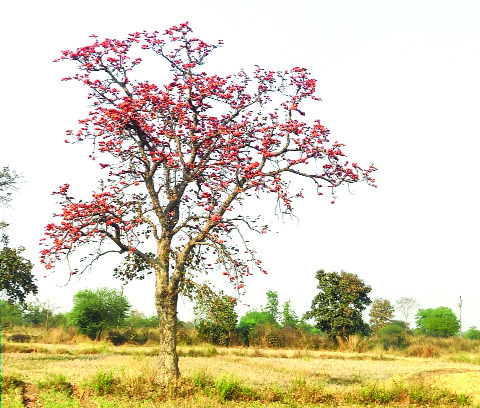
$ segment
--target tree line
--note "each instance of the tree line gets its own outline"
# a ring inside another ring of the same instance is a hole
[[[264,347],[305,347],[318,348],[327,338],[334,347],[354,335],[379,338],[385,347],[401,348],[407,345],[407,334],[419,334],[435,337],[449,337],[459,334],[460,324],[452,310],[446,307],[439,307],[432,309],[419,309],[415,299],[404,297],[395,302],[395,308],[388,299],[376,299],[372,302],[368,295],[372,288],[355,275],[345,272],[326,272],[322,269],[316,273],[318,293],[312,301],[312,308],[301,316],[296,313],[289,300],[281,305],[276,291],[267,291],[264,305],[259,309],[250,310],[239,318],[236,310],[237,300],[221,292],[217,293],[207,288],[195,297],[194,321],[186,323],[179,321],[179,340],[188,344],[203,342],[223,346],[234,345]],[[135,310],[131,310],[131,305],[122,292],[114,289],[102,288],[94,290],[86,289],[74,294],[72,311],[65,313],[55,313],[55,307],[49,302],[34,302],[26,303],[1,300],[2,329],[23,325],[49,328],[58,327],[75,327],[79,333],[87,335],[91,340],[107,339],[116,344],[130,343],[143,344],[155,335],[151,333],[151,329],[157,329],[159,325],[158,316],[148,317]],[[480,339],[480,330],[472,326],[463,336],[469,339]],[[415,313],[416,327],[410,330],[409,319]],[[370,304],[369,321],[364,320],[363,313]],[[395,311],[403,320],[394,320]]]

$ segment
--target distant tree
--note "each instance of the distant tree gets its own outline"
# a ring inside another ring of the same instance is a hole
[[[126,326],[133,328],[158,328],[158,316],[151,316],[147,317],[144,313],[136,310],[132,310],[129,315],[124,322]]]
[[[4,300],[0,300],[1,310],[1,328],[4,329],[9,327],[16,326],[24,325],[25,323],[23,319],[23,308],[21,304],[6,301]]]
[[[300,322],[300,321],[296,313],[291,306],[291,303],[292,302],[288,301],[284,303],[282,312],[281,317],[281,324],[283,328],[290,329],[294,329],[298,327]]]
[[[389,300],[385,299],[375,299],[372,305],[369,313],[370,319],[369,323],[372,330],[376,332],[383,327],[392,320],[394,311],[394,309]]]
[[[0,252],[0,265],[1,287],[1,295],[11,302],[24,302],[28,294],[38,294],[38,288],[35,282],[35,278],[32,273],[33,264],[21,255],[24,250],[24,247],[14,248],[8,247],[8,237],[4,234],[2,238],[3,247]]]
[[[197,297],[197,303],[195,307],[195,312],[198,322],[197,331],[200,338],[213,344],[226,346],[230,346],[233,332],[236,327],[238,319],[237,313],[235,312],[236,300],[229,296],[222,294],[224,293],[217,294],[211,291]]]
[[[395,308],[396,312],[400,314],[404,319],[407,329],[409,326],[409,318],[413,315],[415,311],[419,306],[416,300],[412,298],[408,297],[403,297],[397,300],[395,304]]]
[[[458,334],[460,327],[459,321],[453,311],[447,307],[438,307],[434,309],[419,309],[416,316],[416,324],[421,333],[429,336],[438,337],[448,337]]]
[[[377,333],[385,349],[394,348],[402,348],[408,345],[407,338],[405,323],[402,321],[395,320],[390,322],[379,328]]]
[[[316,327],[327,333],[334,342],[337,342],[337,336],[346,341],[349,335],[358,333],[366,335],[369,331],[369,326],[362,320],[362,312],[372,302],[367,294],[371,291],[371,287],[367,285],[354,274],[349,273],[342,271],[339,273],[335,272],[327,273],[322,269],[316,273],[316,278],[319,282],[317,288],[321,291],[315,297],[312,302],[312,309],[304,315],[305,319],[314,319],[316,322]]]
[[[253,311],[248,311],[245,315],[241,317],[238,326],[238,331],[242,340],[244,345],[247,346],[251,345],[253,339],[257,330],[262,327],[265,327],[272,324],[271,316],[268,312],[252,310]]]
[[[278,324],[278,320],[280,315],[279,308],[279,306],[278,293],[273,291],[268,291],[266,294],[267,298],[267,302],[265,306],[262,310],[263,311],[269,314],[270,318],[270,323],[274,324]]]
[[[20,183],[22,176],[18,174],[13,170],[10,169],[9,166],[5,166],[0,172],[0,205],[8,207],[11,200],[11,195],[13,191],[17,191]],[[7,226],[3,222],[0,226],[1,227]]]
[[[121,325],[127,316],[127,313],[130,308],[130,304],[120,291],[113,289],[101,288],[93,291],[88,289],[77,292],[74,296],[73,301],[74,305],[68,316],[70,323],[78,328],[81,333],[86,334],[91,340],[98,340],[104,330]]]
[[[465,338],[472,340],[480,340],[480,330],[478,330],[476,326],[472,326],[465,334]]]
[[[47,329],[52,326],[52,320],[56,308],[50,301],[40,302],[37,298],[37,300],[28,303],[23,313],[24,320],[33,326],[42,326]],[[60,319],[56,319],[57,323]],[[55,320],[53,322],[55,325]]]
[[[31,272],[34,265],[20,254],[26,249],[22,247],[14,248],[9,247],[9,239],[6,234],[2,234],[1,238],[2,248],[0,254],[0,265],[1,295],[11,302],[18,302],[23,303],[28,294],[37,294],[38,290],[34,277]],[[12,191],[18,191],[20,175],[6,166],[0,172],[0,206],[9,207]],[[0,223],[0,230],[5,229],[9,224],[2,220]]]

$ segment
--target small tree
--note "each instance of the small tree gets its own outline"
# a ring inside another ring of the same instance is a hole
[[[335,272],[327,273],[322,269],[316,273],[316,278],[319,282],[317,288],[321,291],[315,297],[312,302],[312,309],[304,315],[305,319],[313,318],[316,322],[316,327],[321,330],[327,333],[332,340],[337,343],[337,336],[345,341],[349,335],[358,333],[366,335],[369,331],[368,325],[362,320],[362,312],[372,302],[367,294],[371,291],[371,287],[367,285],[354,274],[349,273],[342,271],[339,273]]]
[[[370,319],[369,323],[372,330],[376,332],[387,324],[391,321],[393,317],[394,309],[389,300],[385,299],[375,299],[372,305],[369,313]]]
[[[68,316],[71,325],[76,326],[82,334],[86,334],[91,340],[99,340],[103,331],[109,328],[120,326],[123,322],[127,315],[130,305],[127,299],[123,296],[121,292],[114,289],[102,288],[94,291],[88,289],[77,292],[74,296],[73,301],[74,305]]]
[[[413,314],[414,312],[419,306],[416,300],[412,298],[408,297],[403,297],[396,301],[395,305],[395,309],[404,319],[406,327],[407,329],[409,326],[409,319]]]
[[[5,166],[0,172],[0,206],[4,206],[8,207],[11,200],[11,196],[13,191],[18,191],[20,180],[23,177],[17,173],[9,168],[9,166]],[[3,221],[0,227],[5,227],[6,225]]]
[[[288,301],[284,303],[282,312],[281,317],[281,323],[283,328],[290,329],[296,329],[299,325],[300,322],[298,317],[295,311],[291,306],[291,303],[292,302]]]
[[[386,350],[392,347],[395,348],[402,348],[408,345],[406,328],[405,327],[405,323],[402,321],[392,321],[379,328],[377,333],[379,338],[382,342],[383,346]]]
[[[21,255],[25,249],[24,247],[14,248],[9,247],[9,239],[6,234],[2,234],[1,238],[2,248],[0,254],[0,265],[1,295],[5,297],[11,302],[24,302],[28,294],[37,294],[38,290],[35,280],[36,280],[32,273],[33,264]],[[0,207],[9,207],[12,191],[18,191],[20,175],[6,166],[0,172]],[[0,221],[0,231],[8,226],[8,222]]]
[[[81,71],[63,79],[77,80],[89,88],[92,107],[87,118],[80,121],[80,130],[68,132],[69,142],[93,142],[92,159],[101,159],[99,164],[107,173],[90,199],[74,199],[66,183],[57,193],[61,200],[60,221],[46,226],[50,244],[42,253],[42,261],[47,268],[53,268],[56,261],[73,254],[79,247],[91,243],[99,245],[89,258],[89,262],[116,251],[124,257],[119,275],[127,278],[142,277],[149,272],[155,273],[155,300],[160,326],[160,360],[159,379],[165,383],[175,382],[179,375],[176,345],[178,296],[198,283],[197,276],[217,268],[239,291],[243,289],[245,277],[252,274],[252,267],[266,273],[242,234],[245,229],[266,234],[268,227],[247,216],[249,197],[271,196],[281,213],[291,214],[293,199],[304,195],[294,180],[301,179],[312,184],[316,194],[322,195],[325,187],[332,191],[340,185],[365,181],[373,186],[373,166],[363,170],[358,164],[345,161],[342,143],[329,141],[329,131],[317,120],[308,123],[301,120],[306,113],[300,110],[304,102],[320,100],[314,95],[316,82],[303,67],[275,72],[256,67],[252,75],[242,71],[224,77],[206,72],[206,59],[221,43],[212,45],[194,37],[191,28],[185,23],[165,31],[163,36],[158,33],[134,32],[124,40],[92,38],[92,43],[75,51],[64,51],[59,59],[73,61]],[[134,79],[133,70],[142,63],[141,52],[147,52],[167,63],[171,76],[162,84]]]
[[[33,264],[21,255],[25,249],[23,247],[15,248],[8,247],[8,237],[4,234],[2,238],[3,246],[0,252],[0,265],[1,287],[1,294],[11,302],[24,302],[28,294],[38,294],[38,288],[35,282],[36,278],[32,275]]]
[[[271,316],[268,312],[262,311],[251,310],[241,317],[238,326],[238,330],[245,346],[250,346],[253,342],[257,336],[257,330],[260,328],[264,328],[272,324],[271,321],[272,321]]]
[[[4,300],[0,300],[1,310],[0,317],[1,315],[1,326],[2,330],[9,327],[16,326],[24,325],[25,323],[23,316],[23,309],[22,305],[16,303],[8,302]]]
[[[465,334],[465,338],[472,340],[480,340],[480,330],[475,326],[473,326],[469,328],[469,329]]]
[[[208,292],[202,296],[198,295],[195,308],[195,312],[198,322],[197,330],[200,338],[213,344],[225,346],[230,346],[232,334],[237,324],[238,316],[235,311],[236,301],[229,296],[221,294],[219,295],[212,292]]]
[[[278,324],[278,319],[280,315],[279,308],[279,306],[278,293],[273,291],[268,291],[266,294],[267,298],[267,302],[266,304],[262,309],[262,311],[267,312],[270,317],[270,323],[273,324]]]
[[[448,337],[458,334],[460,327],[459,321],[453,311],[447,307],[438,307],[434,309],[419,309],[416,316],[416,321],[417,327],[420,331],[422,333],[428,336],[439,337]]]

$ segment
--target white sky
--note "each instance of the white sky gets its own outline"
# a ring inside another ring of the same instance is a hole
[[[459,295],[464,299],[462,311],[463,329],[480,324],[480,267],[479,263],[480,200],[478,168],[480,149],[480,1],[430,1],[241,1],[92,1],[29,1],[4,3],[0,25],[2,56],[0,167],[7,164],[25,177],[21,193],[14,196],[14,210],[0,213],[10,223],[11,245],[27,247],[26,256],[36,264],[34,270],[39,282],[39,300],[49,300],[64,311],[70,310],[73,294],[80,289],[100,286],[121,287],[110,275],[118,260],[101,262],[94,272],[63,286],[67,280],[66,268],[46,277],[38,261],[38,242],[57,207],[51,192],[67,181],[78,198],[97,188],[98,166],[87,158],[90,148],[63,144],[66,129],[74,129],[87,110],[86,90],[72,83],[62,83],[59,78],[72,74],[74,65],[51,63],[62,51],[89,44],[89,34],[113,38],[143,30],[162,30],[188,20],[198,38],[213,42],[222,38],[226,44],[211,56],[205,68],[211,73],[235,72],[242,67],[248,70],[255,64],[275,70],[305,65],[318,81],[317,93],[322,99],[315,115],[332,131],[331,139],[343,142],[349,159],[365,166],[376,164],[378,189],[360,186],[340,192],[336,205],[329,204],[329,198],[306,198],[295,205],[298,221],[274,221],[267,207],[254,202],[246,211],[252,215],[265,212],[278,234],[252,238],[269,276],[252,276],[247,282],[247,293],[241,301],[258,308],[264,303],[266,290],[278,291],[281,303],[290,299],[299,316],[308,309],[316,292],[315,272],[319,269],[353,272],[373,288],[371,298],[386,298],[393,302],[403,296],[414,297],[422,308],[448,306],[458,313]],[[154,315],[153,279],[131,284],[124,290],[135,309]],[[191,306],[180,301],[180,319],[192,319]],[[241,316],[248,307],[237,309]]]

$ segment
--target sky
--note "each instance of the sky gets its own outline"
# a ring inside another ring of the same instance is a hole
[[[8,165],[24,176],[21,191],[13,196],[12,209],[0,209],[0,219],[8,220],[11,245],[26,247],[24,255],[35,264],[34,273],[38,280],[40,301],[49,301],[60,311],[68,311],[77,290],[106,286],[120,289],[122,284],[111,276],[119,260],[102,260],[91,272],[69,282],[66,265],[49,275],[39,264],[38,243],[57,208],[51,192],[69,182],[76,198],[86,197],[95,189],[101,172],[89,158],[89,146],[64,144],[66,129],[73,129],[88,111],[87,89],[59,79],[74,73],[74,65],[52,62],[62,51],[89,44],[91,33],[103,38],[121,38],[134,31],[161,31],[188,20],[196,36],[210,43],[222,38],[225,44],[211,55],[205,68],[210,73],[236,72],[241,68],[252,70],[255,64],[274,70],[298,66],[307,68],[317,80],[317,95],[322,98],[310,120],[318,118],[331,130],[331,139],[343,142],[348,158],[366,167],[373,163],[379,170],[375,173],[378,189],[359,184],[339,191],[336,204],[310,194],[293,206],[297,219],[279,219],[272,215],[273,204],[252,201],[245,210],[249,215],[262,215],[277,233],[250,237],[269,275],[257,274],[246,281],[246,291],[237,310],[239,315],[265,304],[267,290],[277,291],[281,303],[289,300],[299,316],[308,310],[317,291],[315,274],[317,270],[354,272],[372,288],[371,297],[395,301],[402,297],[413,297],[422,308],[449,307],[458,315],[459,296],[463,297],[462,329],[480,325],[480,199],[478,168],[480,149],[480,3],[476,1],[301,1],[190,1],[94,1],[70,2],[30,0],[4,3],[0,24],[2,58],[0,166]],[[149,315],[155,314],[153,279],[128,284],[123,291],[134,308]],[[179,316],[183,320],[192,320],[192,305],[181,298]],[[219,277],[209,276],[219,290],[230,290]]]

